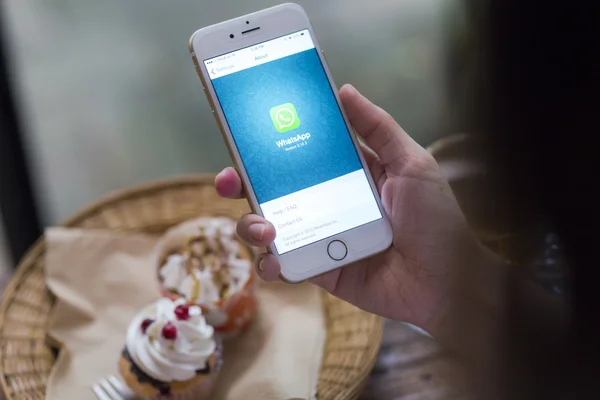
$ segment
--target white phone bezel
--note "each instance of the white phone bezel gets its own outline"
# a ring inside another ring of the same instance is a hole
[[[271,248],[267,249],[278,258],[281,265],[281,279],[291,283],[298,283],[386,250],[392,244],[392,230],[380,200],[379,195],[359,146],[359,142],[350,124],[341,104],[338,93],[322,51],[316,39],[313,29],[305,12],[298,4],[287,3],[227,21],[198,30],[191,36],[189,46],[197,71],[217,122],[223,134],[231,155],[244,184],[248,200],[253,211],[263,216],[249,179],[215,92],[207,69],[204,64],[205,60],[302,30],[308,29],[320,58],[353,141],[382,216],[377,220],[280,255]],[[347,246],[348,252],[346,257],[340,261],[333,260],[328,254],[327,247],[333,240],[340,240]],[[241,32],[257,27],[261,28],[247,34]]]

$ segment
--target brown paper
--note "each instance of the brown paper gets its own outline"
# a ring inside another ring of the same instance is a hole
[[[57,297],[49,327],[49,335],[63,345],[48,382],[46,400],[95,399],[90,386],[107,375],[118,375],[117,363],[124,343],[126,330],[130,320],[140,308],[158,298],[159,294],[152,256],[156,238],[139,235],[125,235],[106,232],[54,228],[47,231],[46,270],[48,287]],[[277,284],[258,284],[257,291],[259,306],[256,320],[242,336],[229,340],[225,344],[224,364],[212,399],[237,400],[314,399],[325,334],[320,291],[312,285],[291,285]]]

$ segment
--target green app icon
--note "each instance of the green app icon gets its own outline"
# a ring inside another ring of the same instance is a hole
[[[298,128],[300,125],[300,121],[296,110],[293,104],[287,103],[272,108],[270,111],[270,115],[275,128],[278,132],[282,133]]]

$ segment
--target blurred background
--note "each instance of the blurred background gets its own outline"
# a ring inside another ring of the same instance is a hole
[[[57,0],[4,0],[2,4],[2,30],[9,87],[18,123],[14,129],[19,136],[40,226],[55,224],[86,204],[112,191],[146,181],[180,174],[217,171],[230,164],[230,159],[203,94],[187,49],[188,38],[198,28],[277,4],[277,0],[166,1],[162,0],[127,1]],[[351,82],[370,98],[391,113],[423,146],[458,129],[454,109],[459,94],[446,78],[452,67],[449,56],[449,44],[464,30],[462,2],[454,0],[300,0],[312,21],[337,83]]]
[[[0,265],[14,265],[43,230],[112,191],[156,179],[201,172],[217,172],[231,162],[201,88],[187,48],[188,39],[195,29],[277,4],[280,0],[163,1],[4,0],[0,5],[2,55],[0,77],[0,210],[4,226],[0,231]],[[311,19],[338,85],[348,81],[393,115],[419,143],[430,148],[445,171],[470,222],[488,243],[507,258],[536,266],[553,291],[563,276],[555,237],[548,227],[517,227],[506,208],[500,211],[495,186],[480,168],[483,163],[476,150],[481,145],[473,138],[481,134],[489,96],[486,90],[485,47],[480,40],[487,1],[453,0],[299,0]]]
[[[217,171],[231,162],[202,92],[187,49],[187,39],[197,28],[273,5],[279,1],[256,0],[194,1],[167,2],[162,0],[131,1],[53,0],[8,0],[3,2],[3,22],[9,65],[27,157],[43,224],[53,224],[106,192],[155,178],[202,171]],[[449,107],[444,84],[444,49],[448,16],[460,5],[449,0],[327,0],[301,0],[314,25],[338,84],[350,81],[381,106],[390,111],[419,142],[426,144],[449,131],[448,120]]]
[[[12,261],[9,255],[9,250],[7,242],[6,235],[4,231],[4,224],[2,219],[2,215],[0,213],[0,290],[4,287],[5,281],[8,277],[11,270]]]

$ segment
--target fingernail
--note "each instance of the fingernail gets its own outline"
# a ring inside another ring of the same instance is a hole
[[[260,271],[264,271],[264,258],[260,260],[258,266],[258,270]]]
[[[248,228],[250,235],[254,240],[258,241],[262,240],[264,232],[265,226],[263,223],[252,223]]]

